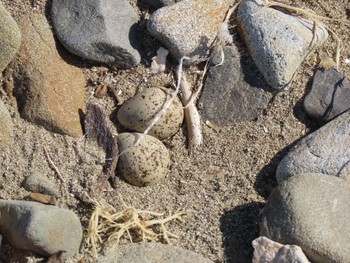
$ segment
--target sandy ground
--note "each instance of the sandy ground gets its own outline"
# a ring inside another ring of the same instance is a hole
[[[190,211],[185,223],[169,223],[169,229],[181,238],[172,240],[174,245],[196,252],[216,262],[227,262],[232,263],[251,262],[252,254],[251,241],[258,236],[260,213],[272,188],[276,186],[275,171],[277,164],[295,142],[317,127],[304,115],[301,105],[303,98],[310,88],[312,76],[322,55],[335,55],[335,42],[330,38],[322,48],[312,53],[305,63],[300,67],[290,90],[278,93],[258,120],[253,122],[239,123],[216,132],[203,123],[204,145],[199,149],[188,152],[185,126],[172,138],[164,142],[170,151],[172,164],[168,177],[157,185],[143,188],[134,187],[120,179],[116,189],[109,187],[97,197],[98,201],[112,205],[118,209],[122,208],[119,195],[128,204],[140,209],[162,212],[173,211],[178,209]],[[27,199],[28,193],[21,186],[23,179],[34,171],[40,171],[59,186],[63,195],[58,201],[58,206],[70,209],[77,213],[85,229],[94,207],[75,198],[91,189],[102,169],[105,154],[96,145],[72,138],[51,133],[40,127],[31,124],[21,119],[5,93],[1,92],[1,98],[7,103],[15,125],[15,142],[12,148],[1,154],[0,167],[0,199]],[[113,121],[118,107],[111,95],[98,100],[92,96],[99,85],[117,82],[123,99],[129,98],[138,89],[158,85],[174,84],[171,73],[158,76],[150,75],[149,64],[151,59],[160,45],[145,32],[141,32],[144,49],[142,64],[131,70],[122,71],[90,63],[82,60],[80,65],[86,76],[88,101],[98,102],[106,107]],[[293,4],[307,7],[322,15],[333,18],[349,18],[350,1],[324,0],[298,1]],[[29,13],[35,12],[44,14],[50,3],[45,0],[1,0],[16,20]],[[0,246],[0,262],[40,262],[40,258],[31,253],[13,248],[4,240]],[[350,64],[345,64],[345,59],[350,57],[350,40],[349,27],[334,22],[326,24],[333,29],[344,42],[340,60],[342,72],[350,78]],[[60,181],[44,153],[44,145],[65,179],[65,185]],[[90,248],[83,246],[82,251],[72,262],[83,258],[88,262],[92,262]],[[134,4],[135,8],[140,8],[147,14],[147,6]],[[101,71],[108,72],[103,78],[99,76]],[[237,42],[240,37],[234,32]],[[98,79],[101,84],[94,84]]]

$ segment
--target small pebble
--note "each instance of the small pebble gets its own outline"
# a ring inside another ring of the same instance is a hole
[[[57,186],[56,186],[45,176],[37,172],[33,172],[32,174],[27,177],[26,178],[23,182],[22,184],[23,186],[27,191],[56,196],[54,197],[59,197],[60,195],[59,191],[57,190]]]
[[[171,97],[171,94],[160,88],[148,88],[137,94],[123,104],[118,113],[118,121],[125,127],[133,131],[140,132],[144,132],[154,119],[155,117],[162,109],[167,100]],[[157,137],[159,139],[165,139],[173,135],[178,131],[182,124],[184,116],[182,105],[178,97],[173,102],[165,113],[147,134]]]
[[[145,135],[141,140],[139,144],[135,146],[135,144],[142,134],[138,133],[122,133],[117,136],[119,151],[120,153],[124,152],[119,158],[117,167],[118,173],[122,176],[131,184],[137,186],[146,186],[155,184],[165,177],[167,175],[170,162],[169,152],[162,142],[155,138],[149,135]]]

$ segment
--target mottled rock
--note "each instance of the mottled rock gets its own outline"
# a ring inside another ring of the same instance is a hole
[[[67,53],[55,40],[45,17],[38,14],[32,14],[23,18],[19,23],[22,31],[22,45],[17,58],[11,65],[14,82],[14,94],[17,99],[21,117],[42,126],[51,131],[63,134],[67,134],[75,137],[79,137],[83,135],[80,119],[80,115],[85,111],[85,79],[81,70],[65,62],[59,54],[67,55]]]
[[[338,72],[334,67],[329,69],[325,70],[318,69],[315,74],[313,80],[312,87],[310,93],[305,97],[303,105],[306,113],[312,118],[323,123],[328,121],[350,108],[350,83],[348,79],[340,72]]]
[[[8,110],[4,104],[2,100],[0,100],[0,151],[1,151],[7,148],[12,145],[13,141],[14,134],[13,129],[13,124],[12,119]]]
[[[268,84],[274,89],[282,89],[288,87],[297,69],[308,55],[315,47],[319,47],[328,37],[327,30],[317,22],[314,35],[313,31],[314,23],[285,13],[269,7],[262,8],[263,0],[248,0],[242,2],[239,7],[237,16],[239,28],[242,35],[251,55],[260,71],[264,76]]]
[[[231,3],[229,0],[184,0],[173,5],[164,7],[153,13],[148,22],[147,28],[150,33],[165,45],[170,52],[175,58],[179,59],[184,56],[193,57],[205,57],[209,49],[209,48],[216,36],[219,28]]]
[[[6,9],[0,1],[0,74],[4,70],[13,58],[18,50],[20,46],[21,42],[21,34],[18,26],[16,22],[12,17],[10,13]]]
[[[61,196],[57,188],[49,179],[38,172],[33,172],[32,174],[27,177],[26,178],[23,182],[23,186],[27,191],[44,194],[51,195],[57,197]]]
[[[162,142],[150,135],[145,135],[140,141],[138,139],[143,135],[139,133],[120,133],[117,137],[119,152],[122,153],[119,157],[117,168],[118,173],[124,177],[130,184],[137,186],[146,186],[156,184],[167,175],[170,162],[169,152]],[[136,145],[134,144],[140,142]]]
[[[301,174],[291,178],[281,184],[272,192],[264,209],[262,215],[262,221],[260,227],[260,234],[280,243],[287,244],[294,244],[300,246],[311,262],[319,263],[342,262],[350,262],[350,239],[348,234],[350,230],[349,215],[350,217],[350,201],[349,197],[350,185],[348,181],[341,178],[333,177],[320,174]]]
[[[115,65],[122,68],[130,68],[136,65],[140,62],[140,55],[137,49],[139,45],[137,38],[137,30],[138,16],[128,0],[88,0],[84,1],[76,0],[53,0],[51,14],[54,29],[60,42],[71,52],[84,58],[99,62]]]
[[[322,173],[322,174],[349,178],[350,174],[346,171],[350,168],[350,150],[350,111],[345,112],[316,131],[310,134],[298,142],[282,160],[277,168],[276,175],[278,183],[282,182],[293,176],[304,173]]]
[[[53,206],[45,205],[39,203],[26,201],[0,200],[0,232],[9,243],[17,248],[30,250],[44,256],[48,256],[61,251],[66,251],[65,256],[71,256],[78,252],[82,238],[82,228],[78,217],[72,211]]]
[[[254,253],[252,263],[260,263],[264,262],[277,263],[291,262],[298,263],[310,263],[303,252],[299,246],[293,245],[284,245],[274,241],[262,236],[257,238],[251,243],[254,248]]]
[[[213,123],[220,126],[225,126],[230,125],[236,122],[245,121],[250,121],[258,118],[264,108],[266,108],[268,103],[268,95],[261,87],[258,76],[251,71],[248,66],[246,60],[241,60],[240,54],[235,46],[229,46],[224,48],[225,59],[222,65],[210,68],[199,103],[203,119],[208,120]],[[245,79],[250,80],[250,85],[245,80]],[[242,67],[245,67],[244,74]]]
[[[186,263],[213,263],[209,260],[196,253],[172,246],[158,243],[137,243],[139,244],[120,245],[118,248],[111,251],[106,255],[98,259],[98,263],[112,263],[116,262],[121,263],[131,263],[129,262],[138,263],[179,263],[177,262]]]

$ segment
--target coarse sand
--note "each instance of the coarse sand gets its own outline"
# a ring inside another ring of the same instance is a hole
[[[301,106],[303,98],[310,88],[313,74],[322,56],[335,54],[335,41],[330,37],[322,48],[313,52],[298,70],[290,89],[276,94],[271,99],[269,106],[256,121],[239,123],[223,129],[217,132],[203,123],[204,144],[198,149],[188,151],[185,124],[177,134],[164,142],[170,152],[172,165],[167,178],[156,185],[143,188],[131,186],[121,178],[118,182],[116,189],[110,186],[95,198],[100,202],[122,209],[119,194],[126,203],[139,209],[161,212],[184,210],[189,211],[185,223],[171,222],[168,226],[169,230],[178,235],[180,239],[172,239],[173,245],[196,252],[216,262],[242,263],[251,262],[253,251],[251,243],[258,235],[259,230],[260,214],[272,189],[276,186],[275,172],[278,162],[283,158],[294,143],[318,127],[305,116]],[[14,124],[15,141],[11,149],[1,153],[0,168],[0,198],[5,199],[27,200],[28,192],[20,186],[25,177],[36,170],[53,181],[61,191],[62,196],[58,201],[58,206],[72,210],[80,217],[85,233],[93,207],[78,198],[84,193],[88,193],[96,183],[97,177],[101,172],[104,161],[104,151],[92,143],[85,142],[84,138],[77,139],[52,133],[21,119],[15,104],[1,88],[1,96],[11,113]],[[104,85],[115,85],[120,93],[120,102],[132,96],[137,90],[153,86],[162,86],[174,84],[171,69],[166,74],[154,75],[150,73],[150,61],[161,44],[146,33],[145,22],[141,22],[142,31],[140,35],[144,52],[141,64],[130,70],[118,70],[77,58],[87,80],[87,101],[97,102],[104,106],[114,122],[119,107],[111,94],[98,99],[93,96],[95,89]],[[349,19],[350,1],[324,0],[294,0],[293,4],[312,9],[320,15],[332,18]],[[42,0],[1,0],[17,22],[22,17],[33,12],[45,14],[49,20],[50,1]],[[328,26],[338,34],[342,41],[341,62],[341,71],[350,78],[350,63],[346,64],[346,58],[350,58],[350,40],[349,27],[335,22],[326,22]],[[0,249],[0,262],[39,262],[41,258],[31,252],[15,249],[4,240]],[[81,258],[88,262],[93,262],[91,249],[84,244],[81,253],[69,262],[78,262]],[[145,4],[137,3],[133,0],[133,5],[143,20],[151,10]],[[65,179],[66,183],[61,183],[45,154],[44,145],[53,161]],[[195,74],[196,68],[187,69],[188,79],[194,82],[199,76]],[[233,29],[235,41],[243,48],[237,32]],[[124,130],[117,126],[118,133]],[[129,242],[126,238],[121,243]]]

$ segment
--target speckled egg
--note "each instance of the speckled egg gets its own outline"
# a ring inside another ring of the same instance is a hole
[[[171,96],[167,91],[160,88],[148,88],[138,93],[122,105],[118,112],[118,122],[125,127],[133,131],[140,132],[144,132],[154,119],[158,112],[160,112],[163,106]],[[181,126],[183,121],[184,115],[182,105],[180,99],[176,98],[167,111],[157,123],[153,127],[148,134],[156,137],[161,140],[169,137],[175,134]]]
[[[153,136],[145,135],[137,146],[133,146],[138,139],[143,134],[137,133],[122,133],[117,136],[118,145],[120,153],[127,149],[119,158],[117,168],[118,173],[124,177],[130,184],[137,186],[145,186],[152,185],[158,182],[167,175],[170,159],[168,150],[163,143]]]

